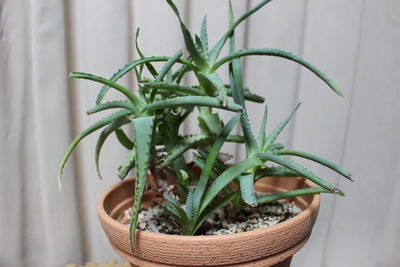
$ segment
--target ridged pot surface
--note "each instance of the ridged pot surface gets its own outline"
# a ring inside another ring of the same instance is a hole
[[[266,267],[281,263],[279,266],[289,266],[291,256],[304,246],[310,234],[318,213],[320,199],[319,195],[300,196],[292,199],[302,210],[300,214],[284,222],[268,227],[247,232],[215,236],[184,236],[161,234],[136,230],[136,248],[133,254],[130,247],[128,226],[122,224],[115,219],[119,214],[132,205],[133,199],[134,179],[127,179],[111,188],[102,195],[98,203],[97,209],[102,226],[113,248],[119,255],[133,264],[132,266],[223,266],[255,266]],[[299,188],[312,187],[311,183],[302,178],[277,177],[272,178],[265,178],[257,182],[256,190],[260,192],[279,192]],[[143,208],[153,205],[157,200],[154,193],[149,191],[143,196]]]

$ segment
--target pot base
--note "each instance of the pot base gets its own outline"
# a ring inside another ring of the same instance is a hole
[[[302,241],[290,248],[275,255],[266,258],[244,263],[234,264],[235,265],[230,264],[229,266],[235,267],[289,267],[292,259],[292,255],[301,249],[305,244],[308,240],[309,236]],[[123,251],[112,245],[112,247],[121,257],[130,262],[132,267],[178,267],[177,265],[173,265],[161,264],[153,262],[128,254]],[[221,266],[227,266],[229,265],[208,265],[209,267],[214,266],[214,267]]]

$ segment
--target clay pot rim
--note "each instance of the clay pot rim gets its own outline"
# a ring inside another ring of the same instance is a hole
[[[283,222],[267,227],[256,229],[250,231],[237,233],[218,235],[203,235],[195,236],[173,235],[161,233],[157,233],[136,229],[136,234],[140,235],[143,238],[147,237],[152,238],[163,236],[168,236],[168,238],[179,241],[186,241],[190,240],[192,241],[199,240],[206,241],[221,240],[225,239],[229,240],[248,236],[249,238],[255,234],[264,234],[267,232],[272,232],[276,229],[281,229],[287,226],[292,224],[296,224],[301,221],[310,216],[313,210],[317,209],[320,201],[320,194],[314,194],[310,203],[301,213]],[[105,211],[104,206],[105,199],[116,189],[122,186],[126,183],[131,182],[135,178],[130,178],[118,183],[117,183],[104,192],[99,199],[97,206],[97,211],[99,216],[105,221],[113,225],[117,228],[122,231],[129,231],[129,227],[119,222],[113,218]],[[315,187],[315,185],[308,180],[305,180],[304,183],[309,187]]]

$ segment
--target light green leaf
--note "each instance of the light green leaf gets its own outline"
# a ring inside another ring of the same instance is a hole
[[[301,188],[303,189],[298,189],[286,191],[285,192],[275,193],[265,195],[257,196],[257,203],[260,204],[265,204],[282,199],[292,198],[295,197],[303,195],[317,194],[322,193],[332,193],[344,196],[344,192],[333,192],[329,190],[322,188]]]
[[[102,111],[115,108],[121,108],[130,110],[134,113],[138,115],[139,111],[131,102],[125,101],[111,101],[101,104],[97,105],[94,107],[87,110],[87,114],[89,115]]]
[[[129,150],[132,150],[133,146],[134,148],[134,144],[133,142],[125,133],[122,129],[121,129],[114,130],[118,140],[121,144],[122,145]]]
[[[77,136],[74,139],[69,146],[64,154],[58,169],[58,185],[60,190],[61,190],[62,184],[61,178],[65,164],[72,152],[81,140],[88,135],[97,130],[105,126],[114,120],[131,114],[131,111],[127,110],[123,110],[112,114],[98,121],[86,129]]]
[[[333,81],[318,69],[314,66],[301,58],[294,55],[288,52],[276,49],[263,48],[261,49],[244,49],[237,51],[239,52],[232,53],[218,61],[211,67],[209,71],[212,72],[218,69],[223,64],[244,56],[259,55],[272,56],[284,58],[295,62],[303,66],[308,69],[312,72],[322,80],[336,93],[341,96],[343,96],[343,94],[339,88],[335,85]]]
[[[257,142],[258,144],[259,150],[263,150],[262,149],[264,145],[265,139],[265,130],[268,118],[268,105],[266,104],[265,106],[264,113],[261,125],[259,131]]]
[[[251,205],[255,205],[257,204],[254,187],[254,182],[255,184],[254,177],[254,172],[247,174],[243,174],[239,176],[240,188],[242,198],[247,204]]]
[[[147,180],[147,176],[151,159],[152,139],[154,116],[147,117],[143,117],[132,119],[134,130],[135,135],[136,155],[136,168],[135,191],[135,195],[130,224],[130,239],[132,250],[135,246],[135,231],[137,223],[142,197],[146,186]]]
[[[194,193],[194,205],[195,217],[197,217],[199,213],[199,209],[202,201],[203,195],[205,191],[212,168],[216,160],[220,150],[226,139],[236,124],[240,117],[240,114],[236,114],[235,116],[230,119],[223,129],[220,134],[216,139],[208,155],[204,168],[201,173],[199,180]]]
[[[270,134],[265,140],[264,143],[262,150],[263,151],[267,151],[270,147],[275,141],[279,135],[291,119],[299,107],[300,105],[300,103],[299,103],[292,112],[287,119],[280,123]]]
[[[339,166],[327,160],[312,154],[300,151],[292,150],[279,150],[275,152],[278,155],[288,155],[301,157],[321,164],[331,169],[345,177],[352,181],[351,176],[352,175]]]

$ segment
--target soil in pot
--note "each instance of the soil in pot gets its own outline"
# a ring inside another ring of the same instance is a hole
[[[245,232],[274,225],[292,218],[302,211],[294,202],[276,201],[271,203],[254,207],[247,207],[234,216],[229,216],[230,210],[226,207],[218,210],[211,215],[199,230],[198,235],[218,235]],[[154,206],[141,210],[139,216],[137,229],[157,233],[177,235],[181,234],[179,227],[168,215],[164,210],[163,205],[159,203]],[[127,225],[129,222],[131,214],[131,208],[124,211],[117,219],[120,222]]]

